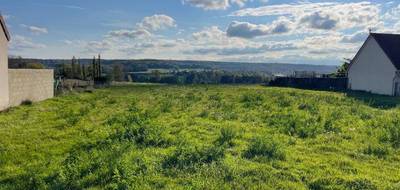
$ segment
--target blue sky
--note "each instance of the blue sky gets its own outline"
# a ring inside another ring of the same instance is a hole
[[[2,13],[5,18],[12,37],[10,48],[10,55],[37,58],[70,58],[74,56],[85,58],[101,53],[105,59],[139,59],[146,58],[257,62],[307,63],[312,64],[335,65],[340,64],[342,58],[352,58],[367,36],[369,28],[376,32],[400,33],[400,7],[397,1],[384,0],[358,1],[321,1],[265,0],[103,0],[0,0]]]

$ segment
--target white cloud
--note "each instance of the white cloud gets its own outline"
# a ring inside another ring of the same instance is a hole
[[[336,28],[339,21],[339,19],[337,18],[332,17],[332,15],[324,15],[324,13],[316,12],[313,13],[308,15],[307,15],[300,19],[300,24],[305,24],[310,28],[317,29],[330,30]]]
[[[138,24],[139,27],[142,28],[152,31],[157,31],[163,29],[169,28],[176,27],[176,23],[174,19],[172,17],[165,15],[152,15],[154,16],[146,17],[144,18],[141,23]]]
[[[237,5],[237,6],[241,7],[245,6],[246,2],[250,1],[254,1],[252,0],[182,0],[183,4],[188,4],[195,7],[201,8],[205,10],[224,10],[228,8],[233,5]],[[263,3],[267,3],[269,1],[267,0],[258,0]]]
[[[121,37],[133,39],[143,38],[151,36],[151,33],[148,31],[144,29],[137,29],[133,30],[118,30],[109,32],[109,36],[112,37]]]
[[[229,7],[229,0],[183,0],[182,2],[185,4],[189,4],[189,5],[205,9],[206,10],[216,10],[225,9]]]
[[[154,15],[152,16],[146,17],[139,23],[137,23],[135,29],[128,30],[126,29],[111,31],[109,32],[108,37],[120,37],[132,39],[141,39],[146,38],[152,36],[152,33],[160,30],[177,26],[175,21],[173,18],[166,15]]]
[[[250,8],[244,9],[231,13],[231,16],[241,17],[244,16],[284,16],[291,20],[295,21],[301,27],[303,23],[310,28],[317,29],[335,29],[340,30],[358,27],[370,27],[379,24],[380,5],[364,1],[365,2],[348,3],[330,2],[316,3],[304,2],[306,3],[286,4],[264,6],[256,8]]]
[[[26,24],[21,24],[20,26],[26,29],[33,34],[39,35],[42,34],[48,34],[48,29],[43,27],[34,26],[24,25]]]
[[[366,40],[368,36],[368,32],[364,31],[360,31],[353,34],[349,35],[347,35],[343,36],[342,40],[340,41],[343,43],[360,43]]]
[[[282,51],[286,51],[299,49],[294,44],[288,43],[272,43],[268,44],[254,46],[236,47],[225,47],[203,48],[198,48],[191,51],[187,51],[183,53],[192,54],[199,54],[206,55],[211,54],[225,56],[245,55],[254,54],[262,54],[267,52]]]
[[[260,24],[258,25],[246,22],[242,22],[234,21],[230,24],[227,30],[227,35],[230,37],[237,37],[250,39],[256,37],[269,35],[278,34],[289,33],[292,28],[293,23],[286,19],[282,17],[281,18],[275,21],[271,24],[270,25]]]
[[[193,33],[192,35],[195,40],[204,41],[212,40],[213,41],[220,40],[226,36],[226,33],[222,31],[216,26],[212,26],[212,27],[205,28],[204,30],[197,32]]]
[[[11,40],[10,45],[10,49],[16,51],[18,51],[28,49],[38,49],[45,48],[46,46],[46,45],[38,43],[33,42],[32,39],[19,35],[15,35]]]
[[[84,47],[84,52],[93,53],[97,54],[98,53],[102,53],[111,49],[112,47],[112,43],[108,41],[104,40],[102,41],[91,41],[86,43]]]

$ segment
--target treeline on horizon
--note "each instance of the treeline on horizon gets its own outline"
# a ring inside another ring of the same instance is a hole
[[[214,70],[194,71],[176,71],[169,73],[160,73],[157,69],[149,74],[129,74],[128,77],[130,76],[135,82],[155,83],[176,84],[259,84],[268,82],[271,79],[269,75],[253,72],[231,72]]]
[[[277,73],[286,75],[290,75],[295,71],[313,71],[322,74],[328,74],[336,71],[337,66],[327,65],[315,65],[299,64],[277,63],[257,63],[235,62],[224,62],[206,61],[184,60],[166,60],[144,59],[124,59],[116,60],[102,59],[102,64],[105,69],[111,70],[113,65],[122,65],[125,72],[142,72],[157,69],[180,70],[220,70],[232,72],[252,72],[263,73],[271,75]],[[41,64],[47,68],[54,69],[58,67],[62,64],[66,64],[71,63],[71,59],[29,59],[18,57],[9,57],[9,63],[22,62],[33,62]],[[89,65],[92,63],[92,59],[78,59],[84,65]]]

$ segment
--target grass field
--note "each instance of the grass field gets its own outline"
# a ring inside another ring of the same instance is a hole
[[[99,90],[92,93],[72,94],[39,103],[19,107],[0,114],[0,189],[297,189],[400,189],[400,117],[399,100],[394,98],[329,92],[323,92],[256,86],[179,86],[137,85],[115,87]]]

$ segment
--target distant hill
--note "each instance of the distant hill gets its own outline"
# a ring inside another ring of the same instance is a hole
[[[125,72],[131,72],[146,71],[150,69],[184,69],[188,70],[193,69],[219,70],[235,72],[259,72],[269,74],[282,74],[286,75],[291,74],[295,71],[313,71],[322,74],[332,73],[336,70],[336,66],[314,65],[279,63],[255,63],[233,62],[221,62],[207,61],[163,60],[158,60],[147,59],[143,60],[103,60],[102,62],[105,67],[115,64],[123,64]],[[24,61],[29,61],[42,63],[44,65],[48,68],[55,68],[59,65],[65,63],[70,63],[72,60],[52,59],[24,59]],[[82,59],[79,61],[83,64],[90,64],[92,60],[90,59]],[[16,59],[10,59],[10,65],[21,60]]]

